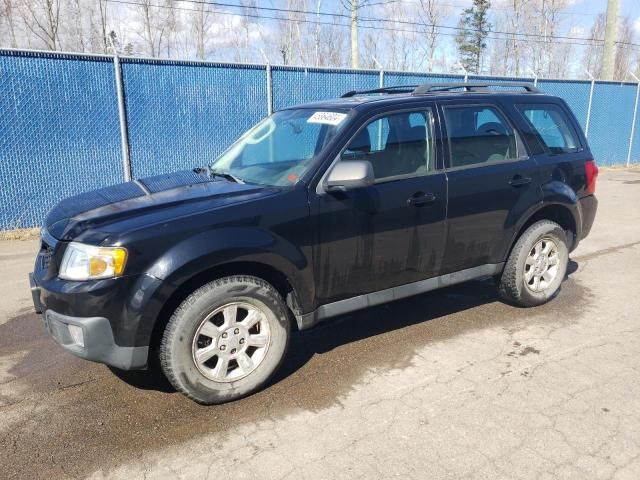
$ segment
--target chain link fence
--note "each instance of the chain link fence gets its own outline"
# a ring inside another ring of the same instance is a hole
[[[7,237],[9,233],[39,226],[46,213],[62,198],[121,182],[129,173],[136,178],[191,168],[211,162],[240,134],[272,111],[296,104],[338,96],[347,91],[398,85],[472,80],[536,82],[542,91],[561,97],[569,104],[586,132],[594,155],[600,165],[626,165],[640,162],[640,119],[637,102],[639,88],[637,84],[524,78],[506,78],[368,70],[335,69],[157,60],[125,57],[116,62],[114,56],[84,55],[28,51],[0,50],[0,223],[0,238]],[[119,106],[118,88],[123,94]]]

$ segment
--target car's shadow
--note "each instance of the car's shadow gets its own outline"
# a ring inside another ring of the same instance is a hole
[[[451,315],[486,304],[501,301],[493,279],[487,279],[480,281],[473,281],[404,299],[337,317],[306,331],[295,331],[292,335],[288,353],[282,365],[269,384],[275,384],[290,376],[303,367],[314,355],[326,353],[340,346],[446,316]],[[113,368],[111,370],[117,377],[136,388],[166,392],[174,392],[173,388],[163,375],[157,363],[153,363],[147,371],[124,371]],[[572,260],[568,264],[567,278],[577,270],[578,264]]]

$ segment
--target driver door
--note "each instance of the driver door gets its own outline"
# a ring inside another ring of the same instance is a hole
[[[312,212],[316,212],[318,237],[314,253],[314,268],[317,289],[316,296],[320,305],[421,280],[437,275],[444,246],[446,203],[446,177],[440,165],[440,152],[436,136],[434,109],[429,105],[416,110],[388,112],[369,119],[349,141],[335,161],[366,160],[372,164],[375,177],[375,185],[342,192],[328,192],[322,189],[322,180],[312,198]]]

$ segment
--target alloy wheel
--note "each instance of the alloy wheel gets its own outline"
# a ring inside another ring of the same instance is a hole
[[[192,355],[195,366],[208,379],[218,382],[233,382],[245,377],[251,373],[261,364],[265,357],[270,343],[270,330],[268,320],[264,312],[254,305],[243,302],[232,302],[224,305],[216,309],[205,318],[197,329],[192,345]]]
[[[549,288],[556,278],[560,268],[560,255],[558,247],[554,240],[549,237],[542,237],[533,247],[526,258],[524,276],[525,284],[529,290],[536,293],[544,291]]]

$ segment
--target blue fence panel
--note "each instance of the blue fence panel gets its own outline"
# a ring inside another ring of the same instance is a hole
[[[50,208],[61,198],[120,182],[123,177],[113,60],[108,57],[0,50],[0,225],[0,230],[37,226]],[[200,166],[210,162],[244,131],[267,114],[267,75],[265,66],[128,59],[122,63],[130,152],[134,178]],[[595,158],[602,165],[625,164],[627,157],[637,85],[598,81],[594,90],[589,139]],[[272,88],[274,109],[339,96],[347,91],[378,88],[380,79],[378,71],[333,70],[296,67],[272,67]],[[540,80],[538,86],[542,91],[565,99],[584,128],[586,123],[590,85],[588,81]],[[463,81],[463,75],[384,72],[384,86]],[[631,163],[640,163],[640,118],[638,114]],[[472,76],[468,81],[529,81],[533,79],[482,77]]]
[[[397,72],[385,72],[384,79],[385,86],[412,85],[416,84],[418,85],[423,84],[453,82],[461,82],[465,79],[463,76],[430,74],[421,74]]]
[[[608,165],[621,164],[626,163],[635,97],[635,86],[630,84],[608,83],[596,83],[593,97],[591,115],[591,123],[589,131],[589,144],[596,160],[601,165]]]
[[[633,142],[631,151],[630,164],[640,164],[640,110],[636,117],[635,127],[634,134]],[[638,86],[634,84],[634,94],[637,93]],[[635,104],[635,97],[634,99],[634,106]]]
[[[4,51],[0,51],[0,166],[0,230],[39,226],[47,211],[62,198],[118,182],[123,178],[120,148],[113,63],[107,58]]]
[[[126,59],[122,64],[128,124],[128,133],[133,177],[143,177],[178,170],[189,169],[210,163],[220,154],[241,134],[267,114],[266,68],[262,66],[246,66],[181,62],[151,61]]]
[[[484,82],[495,83],[499,82],[504,83],[520,83],[524,82],[534,84],[535,79],[531,78],[521,77],[498,77],[488,76],[475,75],[467,77],[469,82]],[[493,87],[490,89],[496,91],[505,90],[514,91],[513,87]]]
[[[275,110],[302,103],[338,97],[349,91],[356,90],[374,89],[379,87],[379,73],[374,71],[353,71],[318,69],[294,67],[272,67],[274,109]]]

